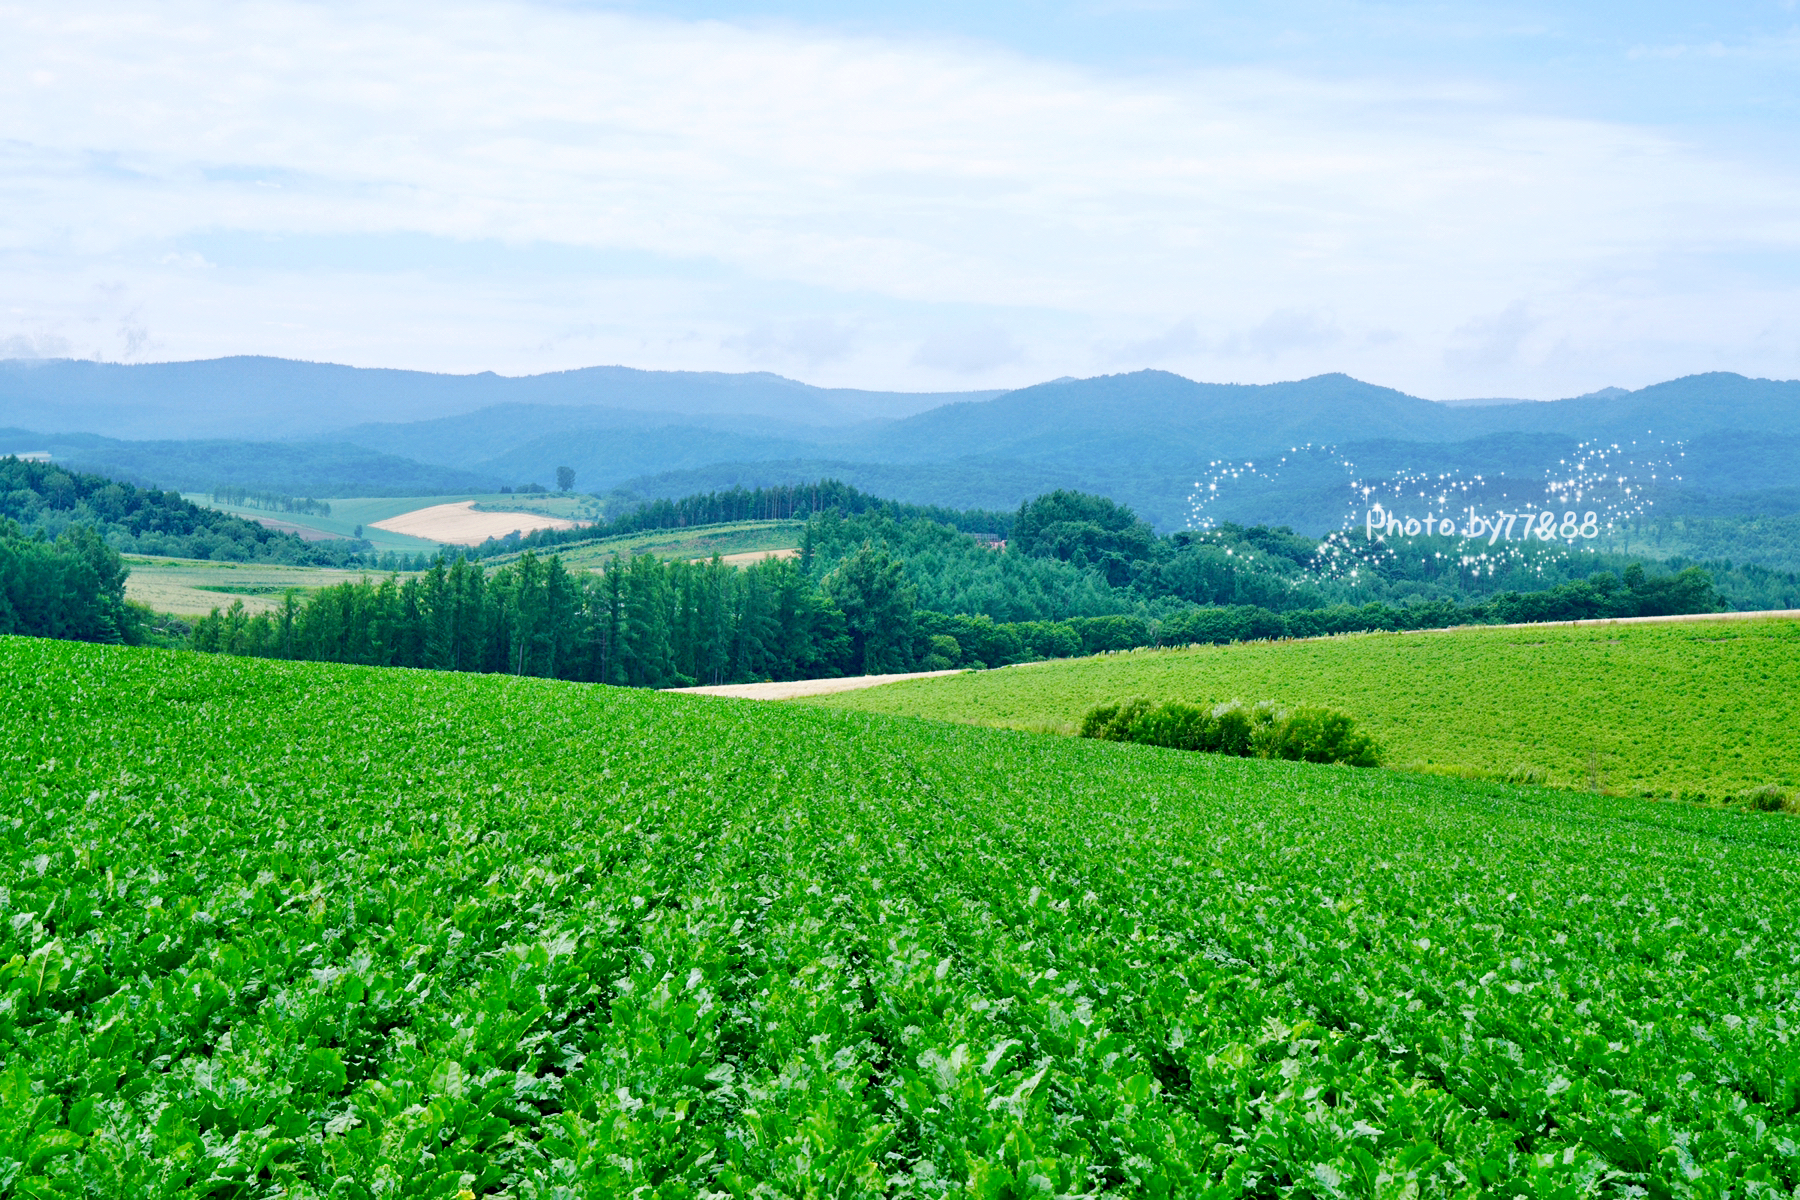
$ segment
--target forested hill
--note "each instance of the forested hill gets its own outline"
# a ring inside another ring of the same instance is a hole
[[[102,475],[152,489],[199,492],[228,487],[319,497],[420,496],[492,491],[512,482],[511,478],[437,464],[430,464],[344,442],[286,442],[207,440],[126,441],[89,434],[44,434],[18,429],[0,429],[0,456],[17,450],[46,452],[67,469]]]
[[[308,542],[293,534],[193,504],[176,493],[147,488],[57,466],[0,457],[0,517],[16,523],[26,534],[55,539],[72,527],[90,527],[110,548],[121,552],[228,561],[340,566],[360,565],[370,548],[367,542],[347,540]]]
[[[1339,526],[1351,477],[1379,478],[1423,470],[1537,483],[1576,455],[1581,441],[1634,442],[1678,458],[1687,442],[1675,485],[1664,472],[1658,506],[1672,510],[1691,496],[1743,495],[1800,486],[1800,384],[1717,374],[1677,380],[1637,391],[1551,401],[1460,406],[1433,402],[1337,374],[1268,385],[1207,384],[1159,370],[1035,385],[989,399],[944,405],[910,417],[849,429],[798,429],[788,424],[708,429],[686,420],[651,426],[591,428],[571,409],[566,431],[549,428],[555,414],[538,409],[509,437],[501,410],[422,424],[346,431],[340,436],[379,448],[518,479],[551,480],[556,465],[572,465],[586,485],[666,498],[729,485],[766,486],[828,475],[893,499],[950,507],[1008,507],[1050,490],[1072,487],[1121,499],[1164,531],[1186,526],[1195,485],[1217,460],[1253,461],[1265,472],[1289,456],[1270,480],[1234,486],[1212,515],[1245,523],[1290,524],[1316,534]],[[1293,447],[1331,447],[1291,459]]]
[[[1168,372],[1150,371],[1034,385],[985,402],[948,405],[898,423],[881,436],[891,461],[981,453],[1041,460],[1080,444],[1174,441],[1212,456],[1278,451],[1302,443],[1358,444],[1387,439],[1416,443],[1460,442],[1499,433],[1550,433],[1579,438],[1629,439],[1653,430],[1656,437],[1683,440],[1722,429],[1800,436],[1800,381],[1759,380],[1728,373],[1693,376],[1640,389],[1553,401],[1454,405],[1425,400],[1338,373],[1268,385],[1200,383]]]

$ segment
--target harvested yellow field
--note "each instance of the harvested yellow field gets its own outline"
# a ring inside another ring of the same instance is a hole
[[[536,513],[477,511],[473,500],[426,507],[371,523],[373,528],[446,544],[477,545],[491,538],[501,538],[512,532],[528,533],[543,529],[569,529],[578,527],[578,522]]]

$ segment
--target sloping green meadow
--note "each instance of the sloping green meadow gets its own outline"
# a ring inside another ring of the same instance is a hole
[[[1410,634],[1368,634],[1304,641],[1201,647],[1064,660],[839,694],[804,703],[955,721],[1069,731],[1093,705],[1131,698],[1217,702],[1237,699],[1328,706],[1350,713],[1381,742],[1392,766],[1505,774],[1522,769],[1554,783],[1630,794],[1716,798],[1767,785],[1800,787],[1800,623],[1789,619],[1461,630]]]
[[[1789,1194],[1799,1180],[1800,821],[1387,772],[1244,760],[876,716],[530,680],[275,662],[0,638],[0,1196],[431,1196],[1703,1196]]]

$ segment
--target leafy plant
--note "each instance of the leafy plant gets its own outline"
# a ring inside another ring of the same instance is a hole
[[[2,638],[0,642],[0,1195],[11,1196],[1219,1196],[1730,1196],[1791,1192],[1800,1182],[1792,947],[1800,942],[1800,824],[1722,811],[1388,772],[1341,771],[860,714],[519,679]]]

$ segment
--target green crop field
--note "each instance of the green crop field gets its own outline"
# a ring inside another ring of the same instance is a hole
[[[1131,698],[1220,702],[1233,700],[1325,705],[1347,711],[1382,742],[1390,764],[1424,770],[1500,774],[1533,770],[1552,783],[1632,794],[1720,796],[1769,785],[1793,788],[1800,780],[1800,623],[1790,619],[1717,622],[1459,630],[1406,635],[1372,634],[1313,640],[1140,652],[1052,662],[908,683],[805,701],[840,708],[1068,733],[1095,704]]]
[[[839,1196],[1778,1196],[1800,1185],[1800,821],[1403,773],[1233,759],[876,715],[508,678],[275,662],[6,638],[0,655],[0,1196],[834,1197]]]

